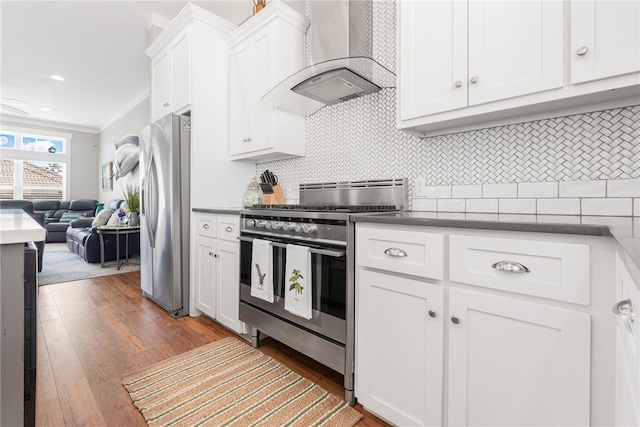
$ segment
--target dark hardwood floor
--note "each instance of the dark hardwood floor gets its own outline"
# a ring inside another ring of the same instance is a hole
[[[121,383],[122,375],[225,337],[237,335],[204,316],[175,319],[140,294],[140,272],[135,272],[43,286],[39,290],[36,419],[36,426],[145,426],[145,421],[133,404]],[[342,376],[307,357],[271,339],[265,339],[260,350],[343,399]],[[358,426],[387,426],[384,422],[356,405],[356,409],[365,414]]]

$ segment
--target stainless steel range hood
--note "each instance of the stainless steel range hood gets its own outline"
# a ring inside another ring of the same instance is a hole
[[[335,0],[329,1],[311,0],[311,59],[312,65],[290,76],[271,89],[262,99],[266,103],[288,111],[306,115],[310,115],[326,105],[331,105],[375,92],[383,88],[396,87],[396,75],[372,58],[373,27],[372,0]]]

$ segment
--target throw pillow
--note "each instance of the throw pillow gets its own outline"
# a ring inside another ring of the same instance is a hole
[[[110,210],[106,209],[102,209],[94,218],[92,222],[92,227],[94,227],[106,225],[110,218],[112,214]]]
[[[111,226],[115,226],[120,225],[120,222],[117,214],[117,210],[116,212],[112,213],[109,218],[106,224],[106,225]]]
[[[79,213],[65,212],[67,213],[63,213],[61,217],[59,222],[62,223],[67,223],[75,219],[79,218],[84,217],[84,213]]]

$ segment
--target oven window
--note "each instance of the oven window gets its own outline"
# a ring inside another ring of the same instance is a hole
[[[346,257],[338,258],[326,255],[312,254],[311,261],[313,297],[313,309],[345,320],[346,302]],[[285,270],[286,262],[286,248],[273,247],[273,263],[272,270],[275,295],[284,298],[286,286]],[[251,286],[251,263],[252,243],[241,241],[241,283]]]

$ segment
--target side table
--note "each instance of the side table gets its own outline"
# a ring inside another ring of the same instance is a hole
[[[100,252],[101,268],[104,268],[104,235],[116,235],[116,254],[117,270],[119,270],[120,266],[126,263],[129,263],[128,253],[129,239],[130,234],[140,234],[140,226],[101,226],[97,228],[100,239]],[[119,239],[121,234],[125,236],[126,240],[125,259],[121,264],[120,260],[120,246]]]

